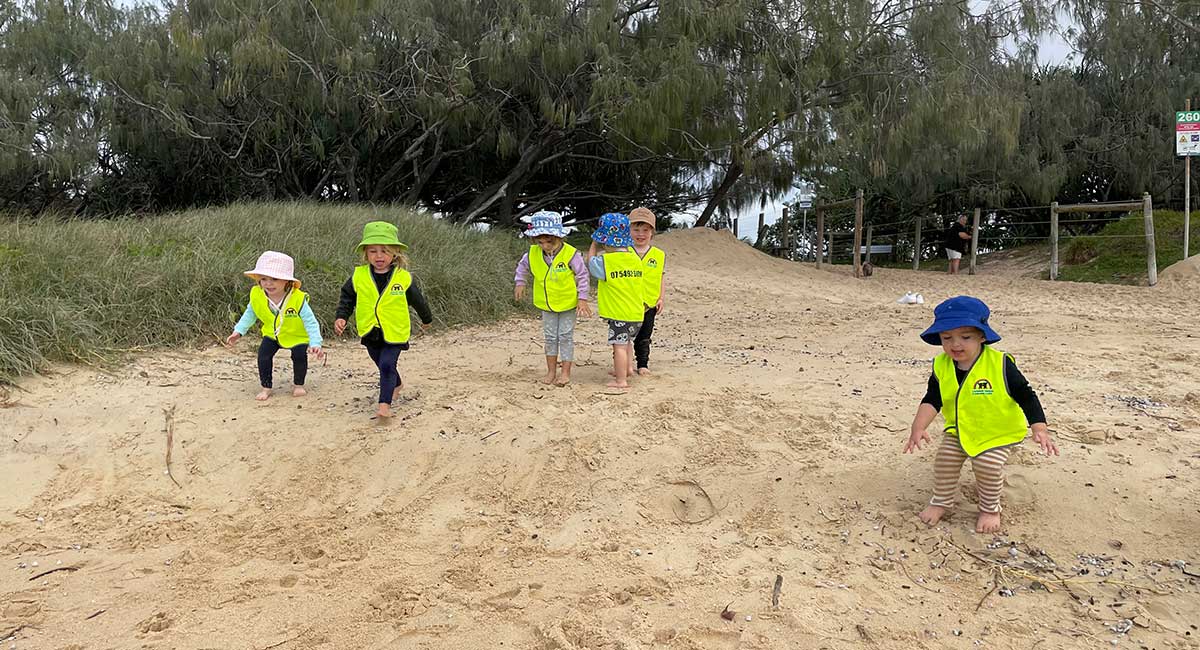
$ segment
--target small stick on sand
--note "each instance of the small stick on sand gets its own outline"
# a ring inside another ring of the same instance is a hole
[[[481,442],[501,432],[498,430],[490,433],[486,435],[481,438]]]
[[[169,478],[175,483],[177,487],[183,487],[174,477],[171,470],[171,462],[173,443],[175,404],[169,407],[163,409],[165,420],[166,442],[166,451],[165,458],[166,472]]]
[[[81,567],[77,566],[62,566],[42,572],[31,577],[28,581],[33,581],[50,574],[61,571],[76,571]]]
[[[777,573],[774,583],[772,594],[772,608],[778,608],[782,585],[783,583],[783,576]]]

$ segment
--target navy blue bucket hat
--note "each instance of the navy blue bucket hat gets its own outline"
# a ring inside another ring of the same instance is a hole
[[[968,296],[958,296],[943,301],[934,310],[935,322],[920,335],[921,339],[932,345],[941,345],[940,333],[961,327],[975,327],[983,332],[985,343],[991,344],[1000,341],[1001,337],[988,325],[990,310],[984,302],[976,298]]]

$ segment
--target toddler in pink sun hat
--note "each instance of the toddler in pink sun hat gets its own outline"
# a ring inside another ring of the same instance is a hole
[[[307,356],[322,357],[322,339],[318,322],[309,304],[307,294],[300,290],[301,282],[294,277],[294,263],[291,257],[280,252],[268,251],[259,256],[255,268],[243,274],[257,281],[251,289],[248,303],[232,334],[227,337],[226,344],[232,348],[256,322],[261,324],[262,341],[258,351],[258,370],[262,389],[256,396],[257,401],[269,400],[273,387],[273,358],[280,349],[289,349],[293,362],[293,396],[298,397],[307,394],[304,386],[308,368]]]

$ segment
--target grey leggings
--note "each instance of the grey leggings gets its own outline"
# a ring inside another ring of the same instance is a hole
[[[560,362],[573,362],[574,350],[573,334],[576,321],[576,309],[563,312],[542,311],[543,330],[545,341],[545,356],[557,356]]]

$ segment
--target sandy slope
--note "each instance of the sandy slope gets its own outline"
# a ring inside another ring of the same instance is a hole
[[[309,397],[256,404],[253,347],[149,355],[111,374],[75,368],[25,382],[0,413],[0,542],[6,564],[0,572],[0,637],[19,648],[536,648],[546,650],[664,648],[1037,648],[1200,647],[1200,582],[1183,571],[1199,574],[1200,348],[1191,293],[1178,289],[1059,284],[984,275],[958,278],[880,269],[867,281],[767,258],[711,230],[667,235],[669,301],[655,340],[654,375],[625,396],[602,389],[607,354],[599,320],[582,325],[577,383],[566,389],[540,387],[540,328],[530,320],[425,337],[402,361],[407,384],[399,422],[383,427],[370,420],[374,369],[357,343],[342,342],[312,375]],[[931,449],[913,457],[898,453],[936,351],[916,339],[938,299],[967,290],[995,306],[994,324],[1041,394],[1064,456],[1048,461],[1027,445],[1010,462],[1005,536],[975,536],[968,471],[957,517],[933,530],[914,518],[931,485]],[[175,407],[173,472],[181,487],[164,474],[164,408]],[[920,290],[932,304],[902,307],[893,301],[906,290]],[[1136,622],[1125,636],[1108,630],[1122,618]],[[778,608],[770,604],[776,575],[784,578]],[[737,614],[732,622],[718,616],[727,603]]]

